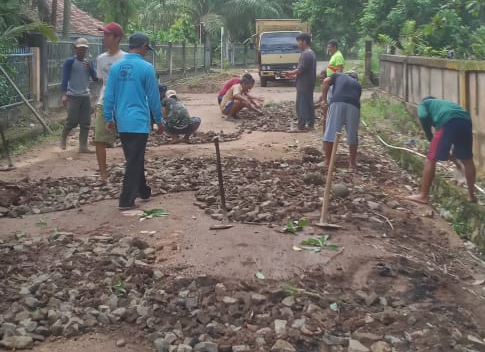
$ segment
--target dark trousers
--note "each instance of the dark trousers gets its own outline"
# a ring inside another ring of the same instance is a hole
[[[297,91],[296,100],[296,112],[298,120],[298,128],[303,129],[307,124],[309,128],[314,128],[315,119],[315,115],[313,97],[313,91],[307,92],[301,92]]]
[[[82,130],[89,130],[91,121],[91,105],[89,96],[68,96],[67,115],[67,119],[65,125],[65,130],[69,131],[75,128],[79,125]]]
[[[126,160],[125,173],[119,201],[119,207],[130,207],[135,205],[135,199],[139,196],[144,199],[149,197],[151,191],[149,186],[147,186],[144,171],[144,160],[145,152],[148,136],[146,133],[133,133],[119,132],[120,138],[124,155]]]

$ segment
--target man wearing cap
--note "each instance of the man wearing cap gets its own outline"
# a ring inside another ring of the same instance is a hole
[[[106,86],[109,70],[114,63],[123,59],[125,54],[120,48],[120,42],[124,34],[122,27],[117,22],[111,22],[104,26],[97,28],[104,33],[104,44],[107,51],[99,55],[96,60],[97,76],[102,82],[102,86],[97,103],[95,113],[95,136],[94,138],[96,150],[96,155],[99,168],[99,180],[92,186],[101,186],[106,184],[108,177],[107,170],[106,151],[106,147],[113,147],[116,136],[115,131],[107,129],[103,114],[103,105],[104,93]]]
[[[328,113],[323,140],[323,146],[325,158],[325,165],[328,167],[336,133],[341,131],[342,127],[345,126],[347,143],[349,150],[349,169],[355,169],[357,165],[356,160],[358,141],[358,129],[360,121],[360,100],[362,89],[358,79],[358,75],[354,72],[350,72],[346,74],[340,73],[335,73],[329,77],[325,78],[322,85],[322,97],[326,97],[330,87],[334,87],[329,108],[328,103],[324,98],[321,105],[322,110],[326,111],[328,107]]]
[[[114,129],[114,115],[116,115],[116,122],[126,162],[124,179],[119,201],[119,210],[131,209],[135,207],[135,200],[138,196],[143,200],[148,200],[151,195],[151,189],[146,183],[144,171],[144,158],[147,140],[150,132],[150,112],[151,110],[159,131],[163,131],[161,107],[157,79],[153,65],[143,59],[149,50],[153,50],[146,35],[137,31],[129,37],[129,53],[125,54],[124,59],[113,64],[109,72],[104,97],[103,107],[104,117],[108,128]]]
[[[177,98],[175,90],[167,90],[164,92],[160,91],[161,103],[163,111],[163,115],[162,124],[165,132],[172,137],[172,141],[175,143],[178,139],[178,135],[184,135],[184,142],[189,143],[190,136],[196,132],[201,123],[201,119],[198,117],[191,117],[187,109]]]
[[[91,62],[85,58],[88,47],[88,41],[84,38],[78,38],[75,42],[75,56],[66,59],[63,65],[61,90],[62,92],[62,102],[67,108],[67,117],[61,137],[60,146],[62,150],[66,150],[67,137],[71,130],[79,125],[80,126],[79,143],[79,153],[94,153],[90,149],[89,151],[87,142],[91,120],[91,111],[89,83],[90,76],[95,82],[97,78],[96,72]]]

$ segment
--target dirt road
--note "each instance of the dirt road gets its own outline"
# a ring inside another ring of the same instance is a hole
[[[288,220],[308,219],[311,224],[318,220],[324,184],[319,132],[288,134],[293,116],[294,87],[279,85],[254,89],[254,94],[264,96],[267,106],[277,106],[262,126],[253,115],[246,120],[222,119],[216,104],[215,89],[221,85],[221,78],[212,76],[205,81],[174,88],[191,113],[202,118],[201,135],[208,138],[213,131],[236,139],[221,143],[226,193],[233,229],[210,230],[221,219],[213,143],[167,144],[153,136],[147,154],[147,175],[157,195],[140,209],[164,208],[169,216],[143,219],[118,212],[116,198],[122,176],[123,160],[120,147],[107,151],[111,169],[110,186],[92,189],[88,183],[95,179],[96,162],[94,156],[76,154],[77,141],[73,136],[66,151],[60,151],[55,143],[39,146],[16,161],[17,169],[1,176],[20,186],[30,202],[23,217],[1,217],[0,254],[0,316],[0,336],[32,337],[34,351],[371,351],[485,351],[485,269],[472,257],[447,223],[426,206],[413,205],[402,198],[417,186],[415,180],[398,168],[362,128],[358,171],[348,173],[346,145],[340,144],[335,182],[344,186],[350,195],[331,198],[331,220],[344,228],[333,233],[309,225],[293,234],[283,229]],[[301,244],[302,240],[329,235],[319,248],[310,250]]]

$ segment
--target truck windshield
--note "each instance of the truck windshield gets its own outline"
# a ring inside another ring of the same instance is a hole
[[[271,51],[294,52],[299,52],[297,44],[296,37],[301,33],[297,32],[274,32],[270,33],[264,33],[261,35],[260,50],[263,51]]]

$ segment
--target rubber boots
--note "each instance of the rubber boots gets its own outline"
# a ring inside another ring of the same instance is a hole
[[[91,153],[89,154],[95,153],[95,151],[88,148],[88,139],[89,129],[82,128],[80,129],[79,138],[79,153]]]
[[[69,134],[70,130],[68,130],[64,128],[61,134],[60,147],[61,150],[66,150],[67,144],[67,138]]]

